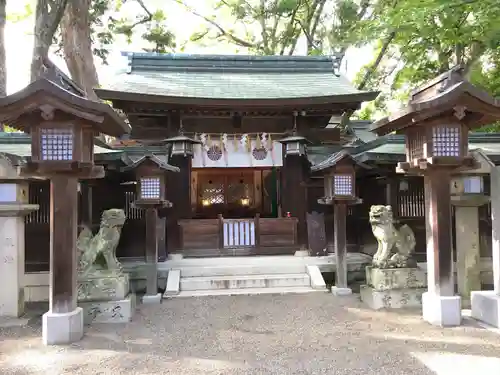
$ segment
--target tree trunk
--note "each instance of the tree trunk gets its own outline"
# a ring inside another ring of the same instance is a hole
[[[98,86],[98,77],[93,57],[91,37],[91,24],[89,12],[91,5],[91,0],[69,0],[67,7],[61,22],[61,30],[63,45],[64,58],[72,79],[75,81],[86,94],[87,98],[98,101],[98,99],[93,89]]]
[[[31,69],[31,81],[36,80],[43,72],[44,59],[48,57],[48,52],[53,40],[54,35],[64,13],[68,0],[38,0],[35,13],[34,42]]]
[[[5,41],[6,12],[6,0],[0,0],[0,97],[6,96],[7,74],[6,56]],[[0,133],[5,131],[4,125],[0,123]]]
[[[6,96],[7,74],[6,58],[5,41],[6,12],[6,0],[0,0],[0,97]]]

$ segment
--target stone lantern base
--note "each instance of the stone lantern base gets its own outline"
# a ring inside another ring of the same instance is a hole
[[[366,303],[369,307],[376,310],[384,308],[393,308],[418,307],[422,305],[422,295],[427,289],[427,284],[425,272],[417,268],[398,268],[382,269],[369,266],[366,269],[366,279],[367,285],[362,285],[360,291],[361,300]]]
[[[500,295],[493,291],[475,291],[471,293],[471,314],[473,318],[488,324],[495,327],[500,328]]]

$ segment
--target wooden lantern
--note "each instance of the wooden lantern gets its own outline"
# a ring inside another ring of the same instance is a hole
[[[406,162],[398,164],[399,171],[421,174],[430,169],[443,168],[452,171],[472,169],[476,167],[468,149],[468,131],[496,121],[500,116],[500,106],[497,100],[473,85],[465,79],[463,66],[458,66],[435,78],[412,92],[409,103],[407,107],[391,115],[376,122],[372,126],[372,130],[379,135],[385,135],[395,132],[406,135]]]
[[[164,201],[166,196],[165,179],[165,171],[157,166],[155,163],[147,161],[137,167],[136,171],[137,185],[137,203],[157,205]]]
[[[32,162],[36,163],[53,164],[77,163],[80,164],[92,164],[94,160],[93,158],[94,136],[98,134],[87,124],[77,121],[56,121],[50,120],[51,116],[43,116],[50,119],[38,123],[31,128],[32,140]]]
[[[426,121],[417,126],[408,128],[402,131],[406,138],[407,162],[414,166],[416,166],[423,161],[431,161],[431,163],[441,162],[459,164],[468,156],[468,128],[459,122],[459,118],[464,115],[463,108],[456,108],[453,116],[448,116],[438,121]]]
[[[121,170],[128,171],[132,170],[135,172],[137,189],[135,204],[140,207],[148,208],[149,207],[170,207],[170,203],[166,199],[166,172],[179,172],[179,168],[174,166],[169,165],[166,161],[166,155],[158,155],[148,154],[135,159],[127,156],[123,159],[128,165]]]
[[[369,167],[361,163],[356,162],[349,153],[345,151],[342,151],[333,155],[329,158],[311,168],[311,172],[322,172],[324,176],[324,198],[322,198],[320,203],[327,204],[337,201],[341,201],[358,202],[359,200],[356,196],[356,165],[368,169]]]
[[[165,142],[171,144],[171,155],[173,156],[178,155],[186,157],[187,156],[192,156],[194,153],[194,144],[201,144],[201,142],[193,139],[186,136],[181,133],[180,135],[169,138],[165,140]]]

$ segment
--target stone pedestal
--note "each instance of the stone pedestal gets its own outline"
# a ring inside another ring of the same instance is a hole
[[[481,289],[480,268],[480,249],[479,226],[479,207],[489,202],[489,197],[481,194],[467,194],[463,195],[452,196],[452,203],[455,207],[456,247],[456,264],[458,293],[462,298],[462,305],[470,307],[470,303],[471,291]]]
[[[131,321],[136,308],[136,299],[135,295],[129,293],[129,276],[121,271],[97,270],[90,275],[78,278],[78,304],[83,310],[83,318],[85,324],[96,323],[122,323]]]
[[[361,286],[360,292],[361,300],[367,304],[372,309],[413,307],[420,307],[422,304],[422,295],[426,290],[427,285],[425,272],[417,268],[403,268],[381,269],[368,266],[366,269],[366,278],[367,284]]]
[[[443,327],[448,327],[459,326],[461,323],[461,296],[447,296],[437,295],[431,292],[425,292],[422,297],[422,315],[424,320],[433,325]]]
[[[17,205],[0,203],[0,282],[4,287],[0,288],[0,316],[11,317],[20,317],[24,312],[24,279],[25,255],[24,238],[25,234],[24,219],[25,215],[34,210],[38,209],[38,205],[33,205],[21,204]]]
[[[492,163],[490,172],[491,180],[491,205],[492,227],[492,254],[493,276],[493,291],[475,291],[471,293],[471,313],[472,317],[495,327],[500,328],[500,218],[500,167],[495,167]]]

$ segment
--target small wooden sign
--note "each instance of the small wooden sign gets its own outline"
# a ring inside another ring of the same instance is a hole
[[[325,218],[323,213],[319,213],[315,211],[314,212],[306,214],[307,225],[308,237],[309,246],[311,250],[311,255],[316,256],[320,256],[327,255],[326,244]]]

